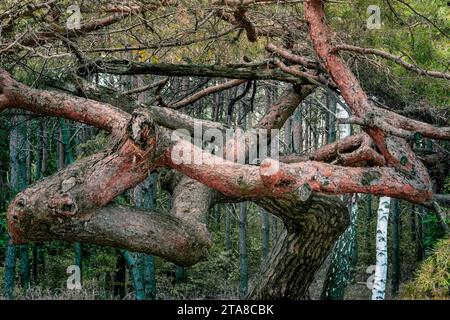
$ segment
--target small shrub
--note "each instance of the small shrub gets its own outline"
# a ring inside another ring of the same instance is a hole
[[[444,300],[450,300],[450,238],[439,241],[434,250],[433,254],[423,262],[414,280],[406,285],[402,291],[401,296],[403,299]]]

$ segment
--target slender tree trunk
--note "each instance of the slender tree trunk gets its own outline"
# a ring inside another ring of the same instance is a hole
[[[357,245],[356,241],[357,232],[356,228],[357,226],[358,204],[357,205],[358,195],[353,195],[349,206],[350,216],[350,225],[335,244],[331,256],[331,262],[327,272],[321,295],[321,300],[343,300],[347,285],[350,280],[357,261]]]
[[[270,235],[269,218],[269,214],[266,210],[262,209],[261,210],[261,214],[262,234],[262,247],[263,259],[264,261],[267,257],[269,253],[270,247]]]
[[[411,203],[410,210],[410,228],[411,240],[414,242],[416,242],[416,217],[415,206],[412,204]]]
[[[63,137],[63,131],[64,121],[63,119],[59,119],[58,131],[57,152],[57,166],[58,170],[62,170],[65,166],[65,153]]]
[[[81,275],[82,273],[83,266],[82,259],[82,244],[79,242],[75,242],[74,244],[73,242],[74,254],[74,264],[80,268]]]
[[[272,215],[271,220],[272,233],[273,245],[274,246],[276,242],[277,242],[279,237],[278,228],[278,220],[276,216]]]
[[[390,205],[391,198],[387,197],[380,197],[379,203],[379,207],[377,213],[377,220],[376,243],[376,266],[372,291],[372,300],[384,300],[385,296],[385,291],[387,279],[388,258],[387,249],[387,235],[389,215]]]
[[[15,274],[16,256],[16,248],[11,242],[9,235],[8,234],[7,240],[7,244],[5,256],[5,264],[4,287],[4,296],[8,299],[14,299],[14,291],[13,293],[14,287]]]
[[[12,127],[10,133],[10,184],[11,188],[15,193],[19,192],[25,188],[27,184],[26,165],[26,140],[24,120],[25,120],[23,116],[13,115],[11,123]],[[8,234],[6,253],[5,258],[4,295],[11,300],[14,296],[13,291],[14,287],[16,258],[16,249],[11,243]],[[20,261],[20,276],[21,282],[25,287],[29,287],[29,264],[27,264],[28,252],[27,245],[19,245]]]
[[[126,265],[125,260],[122,254],[119,252],[118,256],[117,254],[116,268],[114,276],[113,293],[114,297],[120,297],[122,300],[125,296],[126,274]]]
[[[290,118],[288,118],[284,126],[285,138],[285,150],[287,154],[293,153],[292,152],[292,119]]]
[[[345,137],[347,137],[351,135],[351,125],[349,124],[339,124],[339,136],[340,138]],[[341,106],[338,103],[337,108],[337,118],[345,118],[349,117],[349,113]]]
[[[156,299],[156,277],[154,257],[152,255],[148,255],[144,254],[142,258],[143,258],[144,272],[144,280],[145,296],[146,300],[152,300]],[[147,202],[145,203],[143,208],[148,209],[156,209],[156,186],[158,175],[155,173],[150,175],[147,179],[149,183],[148,188],[146,194],[146,198]]]
[[[29,246],[27,245],[20,245],[19,247],[20,261],[20,274],[21,284],[23,288],[28,289],[30,286],[30,273],[29,252]]]
[[[175,282],[178,284],[185,282],[186,278],[186,271],[184,267],[180,266],[176,266],[175,275]]]
[[[392,243],[392,276],[392,295],[395,296],[397,295],[399,289],[400,277],[400,244],[399,231],[400,205],[399,200],[393,198],[391,203],[392,213],[392,238],[393,236]]]
[[[350,212],[350,225],[336,243],[332,251],[331,260],[321,294],[321,299],[334,300],[343,300],[346,288],[352,274],[354,266],[356,265],[357,247],[356,241],[357,215],[358,208],[357,203],[358,196],[355,193],[350,200],[349,210]],[[336,139],[335,128],[335,116],[331,115],[328,119],[327,134],[327,138],[331,144]],[[348,137],[350,133],[349,125],[340,125],[340,138]],[[328,99],[328,106],[336,113],[336,102],[333,94],[330,93]],[[348,113],[343,113],[342,108],[338,110],[340,114],[348,116]]]
[[[417,261],[422,261],[424,258],[425,252],[424,248],[423,235],[423,219],[422,215],[423,211],[420,207],[415,206],[415,208],[414,212],[416,213],[417,219],[417,233],[416,237],[417,241],[416,249],[417,255]]]
[[[216,224],[219,228],[220,227],[221,221],[221,211],[219,205],[217,205],[213,208],[215,215]]]
[[[43,147],[43,143],[42,132],[43,134],[42,125],[42,121],[39,120],[38,125],[38,133],[36,142],[35,155],[35,168],[34,181],[38,181],[42,176],[42,161]]]
[[[371,238],[371,231],[370,233],[371,228],[370,228],[372,217],[372,195],[368,194],[366,197],[366,217],[365,232],[366,252],[369,253],[371,252],[372,243]],[[372,259],[368,253],[368,263],[370,264],[372,260],[370,259]]]
[[[151,255],[144,255],[143,260],[144,258],[144,286],[145,290],[144,291],[146,300],[155,300],[156,298],[156,279],[155,266],[154,257]]]
[[[225,247],[227,251],[230,251],[231,249],[231,213],[229,212],[227,212],[225,218]]]
[[[39,135],[38,133],[35,155],[35,171],[34,180],[37,181],[41,179],[42,175],[42,169],[43,147],[43,132],[42,121],[39,120],[38,125],[39,123]],[[32,248],[32,278],[33,284],[37,285],[39,273],[39,252],[42,248],[40,243],[33,243]]]
[[[49,145],[48,140],[48,121],[43,119],[41,128],[42,142],[42,152],[41,173],[42,177],[44,177],[48,175],[48,149]]]
[[[24,123],[20,126],[23,127],[20,132],[23,136],[23,143],[21,152],[25,158],[25,161],[21,161],[19,164],[24,166],[18,169],[23,171],[25,176],[23,182],[23,189],[21,186],[20,191],[24,189],[28,185],[31,183],[31,144],[29,140],[30,136],[30,132],[29,123]],[[19,246],[20,266],[20,278],[22,287],[26,289],[30,288],[30,269],[29,248],[29,244],[24,244]],[[25,118],[22,118],[22,121],[25,121]]]
[[[36,177],[36,181],[48,175],[48,150],[49,146],[48,137],[48,120],[45,119],[40,122],[40,134],[41,148],[40,175]],[[39,275],[38,270],[46,271],[45,270],[44,249],[44,245],[41,243],[35,243],[35,249],[34,251],[36,255],[36,273],[37,271],[36,277],[40,276]]]
[[[135,287],[136,295],[136,300],[154,300],[156,297],[156,279],[154,267],[154,256],[141,253],[139,254],[133,255],[137,261],[139,274],[135,272],[132,276],[134,283],[138,282],[142,282],[142,285],[139,283],[138,287]],[[157,174],[151,174],[148,178],[135,187],[133,194],[134,202],[137,208],[148,209],[156,209],[156,188]],[[142,286],[142,293],[140,291]]]
[[[142,278],[142,273],[140,269],[138,256],[139,254],[130,252],[126,250],[121,250],[122,254],[125,261],[129,269],[130,277],[132,281],[133,287],[135,291],[135,296],[136,300],[145,300],[145,293],[144,282]]]
[[[62,127],[63,140],[64,154],[64,161],[65,165],[69,165],[73,163],[75,159],[72,148],[70,144],[70,128],[63,119],[61,123]],[[79,268],[82,276],[83,265],[82,260],[82,245],[80,242],[76,242],[72,245],[74,246],[75,263]]]
[[[333,92],[327,91],[327,106],[329,110],[328,116],[327,131],[327,142],[330,143],[336,141],[336,98]]]
[[[297,154],[301,152],[302,148],[301,143],[302,145],[301,128],[301,117],[300,108],[297,108],[295,112],[294,113],[292,123],[292,151]]]
[[[31,279],[33,284],[36,285],[38,282],[38,273],[39,275],[38,268],[38,252],[37,254],[38,248],[38,244],[36,243],[34,243],[32,247],[32,270]]]
[[[240,268],[240,285],[239,290],[241,300],[246,296],[248,289],[248,267],[247,244],[247,203],[245,202],[240,203],[239,226],[239,246]]]
[[[59,119],[58,134],[57,155],[58,153],[58,170],[62,170],[65,166],[70,164],[74,162],[74,157],[72,149],[69,142],[70,136],[69,127],[64,119]],[[79,267],[82,275],[82,245],[78,242],[73,243],[74,251],[74,264]]]

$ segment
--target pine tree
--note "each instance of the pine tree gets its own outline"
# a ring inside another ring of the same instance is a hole
[[[25,188],[27,184],[26,167],[26,134],[24,121],[25,120],[24,116],[14,114],[12,117],[10,135],[10,184],[11,188],[15,193],[19,192]],[[16,257],[16,247],[11,242],[8,235],[5,258],[4,293],[5,297],[12,299],[14,296],[14,288]],[[29,267],[27,268],[26,258],[28,257],[28,245],[19,245],[20,259],[21,283],[27,287],[29,284]]]

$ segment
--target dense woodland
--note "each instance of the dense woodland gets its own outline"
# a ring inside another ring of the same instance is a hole
[[[0,299],[364,299],[450,299],[450,71],[450,7],[445,0],[285,0],[185,0],[143,1],[1,0],[0,5],[0,233]],[[249,153],[253,143],[270,150],[263,158]],[[173,138],[180,128],[186,136]],[[175,161],[181,154],[190,161]]]

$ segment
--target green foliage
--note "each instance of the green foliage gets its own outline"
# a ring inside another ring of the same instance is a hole
[[[401,294],[403,299],[423,299],[442,300],[440,299],[450,300],[450,238],[439,241],[432,255],[423,262],[415,278],[411,283],[407,284]]]
[[[434,246],[437,242],[445,236],[445,232],[442,228],[438,219],[434,213],[426,211],[427,213],[423,219],[423,225],[426,231],[424,235],[424,246],[427,248],[435,247]],[[447,219],[447,223],[450,223],[450,219]]]
[[[215,217],[210,214],[208,228],[212,233],[214,242],[206,261],[201,262],[191,267],[186,268],[187,278],[185,282],[178,284],[174,284],[174,265],[157,258],[157,263],[156,267],[157,275],[157,292],[158,298],[175,299],[210,299],[214,298],[225,299],[235,299],[238,297],[239,277],[239,255],[238,246],[239,242],[238,237],[238,217],[234,213],[222,210],[219,224]],[[262,257],[261,230],[259,212],[259,208],[253,204],[248,203],[247,211],[248,217],[247,240],[247,250],[249,266],[249,277],[257,275]],[[230,214],[232,229],[231,233],[232,249],[226,251],[225,244],[225,214]]]
[[[76,148],[77,159],[80,159],[94,154],[98,152],[106,147],[110,141],[110,139],[106,133],[102,131],[100,133],[95,136],[95,138],[91,139],[84,143],[77,145]]]
[[[450,193],[450,176],[449,174],[445,180],[444,185],[444,190],[448,193]]]

